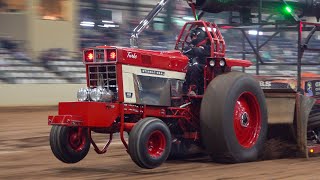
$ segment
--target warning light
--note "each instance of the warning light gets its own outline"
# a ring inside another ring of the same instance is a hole
[[[110,55],[110,59],[115,59],[116,57],[116,53],[115,52],[111,52]]]
[[[314,149],[310,149],[310,153],[313,153],[314,151]]]
[[[94,56],[94,51],[92,50],[86,50],[88,51],[84,51],[84,55],[86,63],[87,62],[93,62]]]
[[[292,9],[288,6],[286,6],[285,9],[287,13],[292,13]]]
[[[91,60],[93,60],[93,53],[89,53],[88,55],[88,59]]]
[[[108,60],[111,61],[115,61],[117,56],[116,50],[114,49],[110,50],[108,52],[108,58],[109,56]]]
[[[292,14],[294,10],[288,5],[284,5],[286,6],[282,6],[282,10],[281,10],[283,15],[288,15]]]

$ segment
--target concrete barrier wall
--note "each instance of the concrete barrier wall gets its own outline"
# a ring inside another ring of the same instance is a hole
[[[58,105],[58,102],[69,101],[77,101],[76,96],[78,90],[82,87],[86,87],[86,84],[0,84],[0,107],[26,106],[51,106]]]

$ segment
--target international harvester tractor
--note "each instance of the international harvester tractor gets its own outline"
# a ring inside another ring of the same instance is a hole
[[[273,90],[272,86],[279,78],[255,77],[242,72],[232,71],[233,67],[249,67],[252,63],[246,60],[232,59],[225,57],[225,42],[216,24],[200,20],[188,22],[184,25],[176,41],[175,50],[165,51],[144,50],[136,48],[137,36],[163,7],[167,1],[161,1],[151,13],[140,24],[134,31],[131,40],[133,47],[100,46],[83,49],[83,60],[86,70],[87,87],[80,89],[77,94],[78,102],[60,102],[58,108],[58,115],[48,116],[48,124],[52,126],[50,134],[50,144],[52,151],[56,158],[65,163],[75,163],[80,161],[87,155],[91,145],[98,154],[106,153],[114,134],[118,135],[131,158],[137,165],[143,168],[154,168],[159,166],[169,158],[183,157],[191,146],[196,146],[211,157],[215,162],[230,163],[239,163],[259,160],[263,152],[268,137],[267,130],[286,123],[291,130],[299,153],[305,156],[320,151],[319,144],[319,127],[317,111],[310,115],[315,106],[316,99],[296,92],[293,88],[285,93]],[[189,62],[188,57],[182,54],[182,49],[190,43],[190,31],[195,28],[202,28],[206,34],[206,39],[211,48],[210,56],[206,58],[203,79],[203,94],[191,95],[182,92],[182,88]],[[100,150],[91,136],[92,132],[109,135],[109,142]],[[195,13],[195,3],[188,1]],[[260,85],[269,87],[263,91]],[[289,79],[280,79],[281,83]],[[304,80],[305,84],[312,81]],[[320,84],[317,80],[311,82]],[[125,132],[129,135],[127,141]],[[311,118],[311,124],[307,122]]]

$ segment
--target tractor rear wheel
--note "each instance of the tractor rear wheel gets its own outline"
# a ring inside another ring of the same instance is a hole
[[[201,118],[200,124],[201,128],[201,139],[208,153],[214,161],[225,163],[234,163],[254,161],[261,155],[266,138],[267,132],[267,109],[264,94],[256,80],[249,75],[238,72],[232,72],[218,76],[210,82],[207,88],[202,101],[200,114]]]
[[[90,142],[88,136],[88,132],[86,128],[78,127],[56,126],[52,126],[50,134],[50,146],[52,151],[56,158],[65,163],[74,163],[78,162],[84,158],[87,155],[90,148]]]
[[[141,120],[137,122],[130,132],[129,141],[129,145],[128,150],[131,157],[134,162],[139,166],[143,168],[150,169],[160,166],[164,162],[165,162],[169,155],[171,147],[171,134],[169,129],[165,123],[161,120],[157,118],[152,117],[148,117]]]

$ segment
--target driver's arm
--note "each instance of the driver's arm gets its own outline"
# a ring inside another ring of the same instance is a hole
[[[198,56],[210,56],[210,46],[206,45],[202,46],[196,47],[191,47],[189,46],[184,48],[183,50],[183,54],[190,56],[196,57],[196,56],[200,57]]]
[[[200,57],[203,56],[210,56],[210,46],[206,45],[204,46],[194,47],[193,50],[193,55],[196,56]]]

